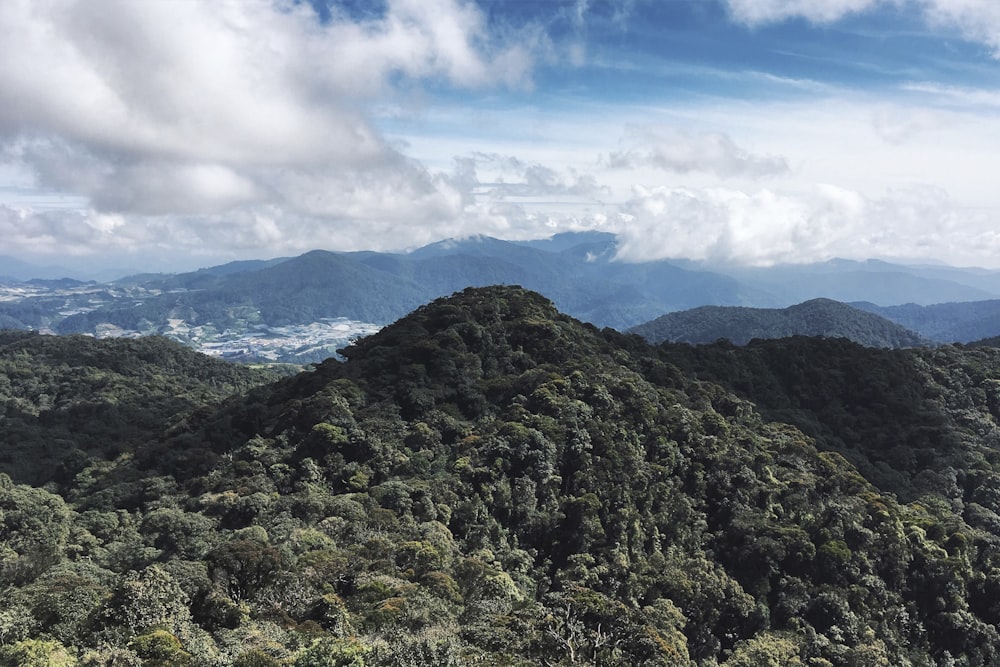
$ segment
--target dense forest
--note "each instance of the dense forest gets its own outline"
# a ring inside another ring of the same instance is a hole
[[[721,338],[738,345],[744,345],[754,339],[784,338],[799,335],[849,339],[867,347],[895,348],[928,345],[930,341],[896,323],[875,314],[829,299],[819,298],[782,309],[755,308],[732,306],[707,306],[665,314],[653,320],[628,329],[653,343],[678,342],[698,344],[714,343]]]
[[[8,453],[0,480],[0,665],[381,666],[440,665],[762,666],[991,665],[1000,663],[1000,466],[996,422],[1000,412],[1000,350],[948,346],[933,350],[870,350],[843,340],[796,338],[737,346],[650,345],[639,338],[573,321],[540,295],[516,287],[470,289],[427,305],[306,372],[283,378],[204,359],[164,340],[112,341],[7,334],[0,349],[0,441]]]

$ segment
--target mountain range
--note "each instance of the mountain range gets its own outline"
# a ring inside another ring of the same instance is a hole
[[[77,296],[44,294],[0,301],[0,324],[13,328],[49,329],[62,333],[94,333],[106,328],[146,334],[158,333],[184,339],[177,326],[221,332],[305,324],[336,317],[380,325],[389,324],[421,304],[469,286],[518,285],[543,293],[566,313],[599,326],[624,330],[669,313],[707,306],[779,309],[817,298],[838,300],[879,315],[934,341],[970,341],[1000,334],[1000,272],[839,260],[813,265],[785,265],[763,268],[712,266],[683,261],[626,262],[617,259],[616,238],[609,233],[564,233],[542,241],[509,242],[483,236],[438,242],[405,254],[366,252],[340,253],[316,250],[297,257],[235,262],[183,274],[142,274],[78,290]]]
[[[578,322],[537,294],[515,287],[472,288],[425,305],[308,371],[280,379],[212,360],[160,338],[96,340],[15,332],[0,337],[0,451],[20,451],[0,460],[0,664],[289,666],[550,665],[778,667],[836,665],[996,665],[1000,659],[1000,456],[1000,349],[946,346],[897,350],[867,348],[842,339],[797,337],[735,345],[648,344],[640,338]]]
[[[992,299],[983,301],[921,305],[910,303],[892,306],[878,306],[869,302],[853,303],[854,307],[879,315],[919,333],[926,338],[943,342],[956,342],[967,343],[1000,335],[1000,300]]]

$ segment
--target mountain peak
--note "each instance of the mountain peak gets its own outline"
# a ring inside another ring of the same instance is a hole
[[[423,306],[377,333],[343,350],[342,354],[350,361],[359,361],[375,354],[378,349],[408,350],[415,346],[423,347],[439,345],[444,349],[458,349],[475,350],[489,342],[498,343],[504,338],[517,337],[526,329],[545,328],[551,326],[597,332],[594,328],[559,312],[550,300],[538,293],[518,286],[492,286],[467,288],[450,296],[437,299]]]
[[[446,396],[435,396],[433,400],[457,403],[464,412],[475,414],[479,408],[462,400],[474,394],[463,389],[500,374],[524,371],[545,364],[564,363],[575,358],[600,354],[608,346],[596,328],[560,313],[550,301],[539,294],[518,286],[491,286],[466,289],[451,296],[435,300],[377,333],[339,351],[348,361],[343,367],[350,377],[364,380],[367,390],[382,395],[391,394],[404,405],[417,399],[422,387],[447,388]]]

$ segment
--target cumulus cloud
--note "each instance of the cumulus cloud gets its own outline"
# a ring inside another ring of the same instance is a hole
[[[10,168],[32,173],[34,186],[86,197],[92,210],[77,214],[82,220],[108,214],[132,216],[128,230],[158,227],[183,245],[191,229],[179,220],[201,216],[201,225],[219,225],[221,218],[249,225],[245,238],[272,240],[275,224],[291,234],[297,228],[291,221],[313,218],[316,224],[338,230],[347,218],[398,225],[405,218],[413,224],[462,211],[461,196],[450,183],[402,155],[371,122],[366,108],[414,82],[431,81],[459,87],[530,86],[532,37],[497,39],[476,5],[460,0],[389,0],[382,12],[358,18],[336,13],[321,22],[308,4],[279,0],[225,0],[218,2],[132,2],[128,0],[12,0],[0,4],[0,87],[5,93],[0,109],[0,157]],[[17,219],[20,233],[54,224],[76,225],[71,216],[24,215]],[[244,238],[230,223],[222,224],[227,240]],[[117,227],[125,245],[140,239]],[[93,237],[82,227],[77,243]],[[4,224],[14,224],[7,210]]]
[[[39,212],[24,208],[0,205],[0,238],[4,239],[4,252],[8,254],[47,255],[84,255],[92,253],[95,247],[105,250],[125,250],[129,245],[129,241],[115,232],[125,223],[120,216],[98,214],[92,211],[70,210],[55,210]]]
[[[607,166],[620,169],[649,166],[675,173],[683,174],[696,171],[713,173],[721,177],[731,177],[742,176],[755,178],[780,174],[789,171],[788,163],[784,157],[756,155],[739,146],[726,133],[712,132],[694,134],[668,127],[634,126],[628,129],[624,142],[627,147],[620,151],[611,152],[607,160]]]
[[[684,258],[709,262],[763,265],[825,261],[834,257],[904,259],[935,256],[958,264],[996,265],[996,254],[1000,249],[1000,236],[988,215],[962,208],[950,200],[947,194],[936,188],[920,187],[890,191],[883,197],[873,200],[853,191],[829,185],[821,185],[802,195],[762,190],[753,193],[721,188],[691,189],[661,187],[651,188],[637,187],[618,218],[619,258],[626,261]]]
[[[1000,4],[992,0],[920,0],[920,4],[931,21],[940,25],[957,27],[967,39],[984,43],[993,49],[994,57],[1000,58]]]

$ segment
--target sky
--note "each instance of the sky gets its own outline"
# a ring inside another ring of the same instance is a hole
[[[512,240],[594,229],[617,233],[622,262],[682,258],[714,264],[772,265],[848,258],[1000,268],[1000,1],[980,0],[3,0],[0,14],[0,255],[42,264],[186,270],[233,260],[297,255],[313,249],[403,251],[443,239],[481,234]]]

